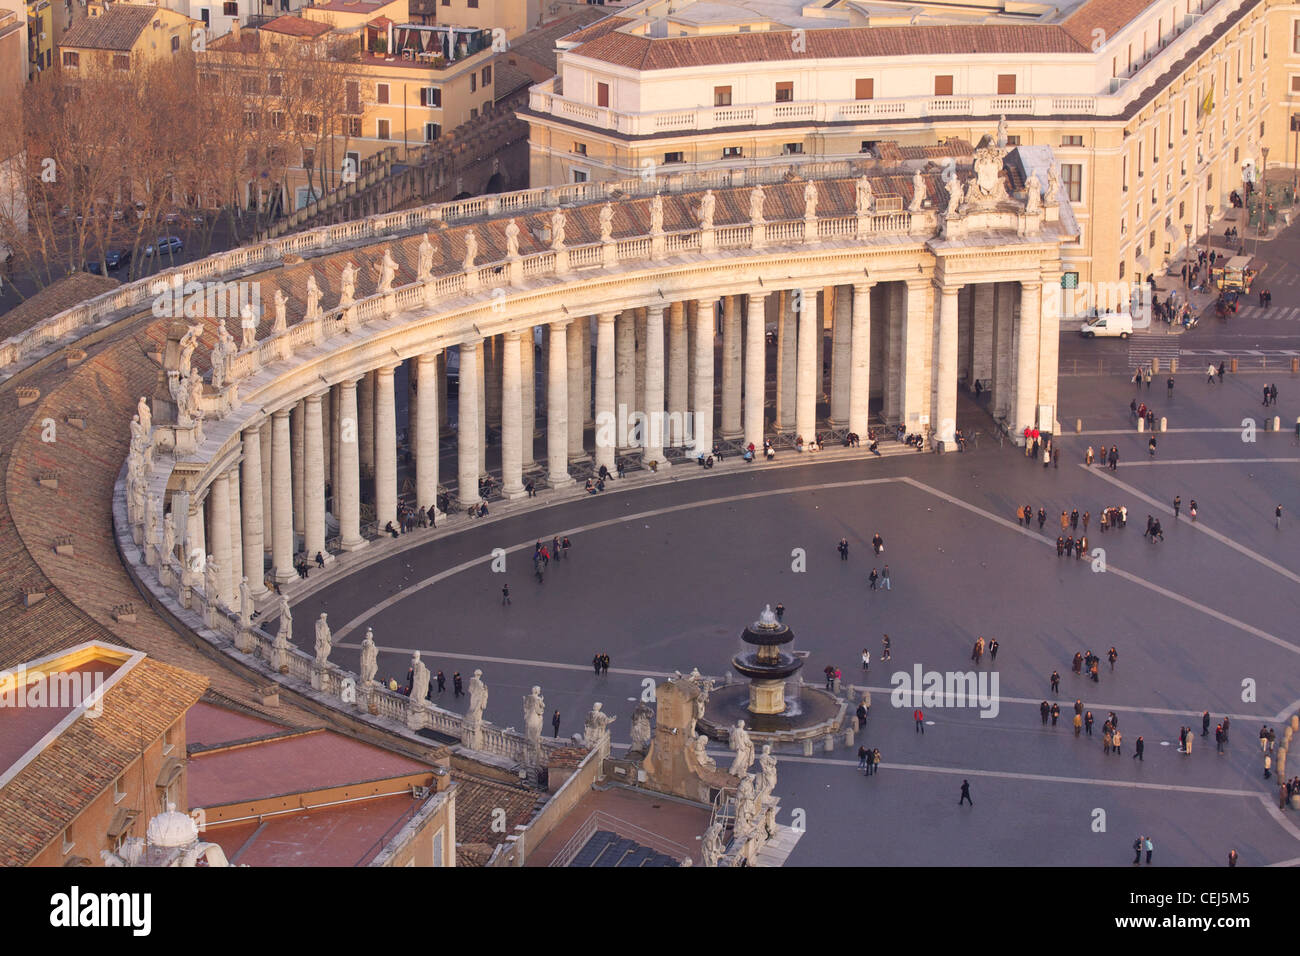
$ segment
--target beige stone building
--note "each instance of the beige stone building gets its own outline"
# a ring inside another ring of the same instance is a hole
[[[110,6],[90,5],[88,17],[76,22],[67,30],[59,44],[59,64],[64,73],[71,76],[88,76],[95,72],[128,71],[139,69],[145,63],[191,50],[195,32],[201,25],[180,13],[153,5],[116,3]]]
[[[1185,246],[1186,226],[1199,236],[1243,182],[1243,163],[1258,167],[1268,146],[1270,164],[1296,164],[1288,119],[1300,90],[1300,10],[1265,0],[1081,0],[1024,7],[980,0],[960,5],[832,2],[814,10],[792,2],[680,3],[646,0],[560,41],[559,76],[534,88],[529,107],[519,114],[529,122],[533,185],[613,179],[669,169],[695,170],[779,164],[796,155],[829,160],[873,153],[881,141],[927,146],[955,136],[974,142],[1003,116],[1009,145],[1050,145],[1082,232],[1076,244],[1062,248],[1065,282],[1120,283],[1159,269]]]

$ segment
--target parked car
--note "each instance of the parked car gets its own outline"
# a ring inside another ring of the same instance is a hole
[[[156,238],[154,243],[147,245],[144,251],[144,256],[151,257],[155,255],[176,254],[181,252],[183,248],[182,240],[175,236],[165,236]]]
[[[1125,313],[1104,313],[1085,322],[1079,331],[1084,338],[1093,338],[1099,336],[1117,336],[1125,340],[1132,334],[1133,328],[1132,315]]]
[[[109,271],[116,271],[130,262],[131,254],[130,249],[112,249],[103,254],[103,263]],[[88,271],[94,274],[100,274],[101,262],[98,258],[87,264]]]

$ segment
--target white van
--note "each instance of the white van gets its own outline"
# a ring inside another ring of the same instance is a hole
[[[1132,316],[1127,313],[1104,313],[1084,322],[1080,330],[1080,334],[1087,339],[1099,336],[1117,336],[1124,340],[1133,332],[1133,323]]]

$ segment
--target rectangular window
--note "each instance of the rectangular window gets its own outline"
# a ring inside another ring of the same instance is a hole
[[[587,156],[587,147],[585,143],[575,142],[573,145],[573,152],[578,155]]]
[[[170,49],[173,54],[180,50],[180,37],[175,35],[171,37],[170,44]]]
[[[271,114],[271,125],[273,129],[280,130],[284,130],[284,113],[280,111],[273,111]]]
[[[117,777],[114,782],[114,787],[113,791],[114,795],[114,804],[119,803],[126,797],[126,792],[121,777]]]
[[[1180,220],[1184,218],[1185,212],[1185,202],[1180,202],[1178,208],[1178,217]]]
[[[278,75],[272,75],[268,77],[268,93],[275,95],[280,95],[282,91],[282,78]]]
[[[63,831],[62,844],[62,851],[65,855],[71,851],[75,845],[72,827],[68,827]]]
[[[386,119],[378,119],[376,122],[376,135],[379,140],[390,140],[391,125],[390,120]]]
[[[389,104],[390,85],[386,83],[380,83],[376,85],[376,102],[379,104]]]
[[[357,114],[362,112],[360,97],[360,86],[358,81],[350,80],[346,82],[346,112],[352,114]]]
[[[600,107],[609,107],[610,103],[610,89],[609,84],[601,82],[597,84],[597,105]]]
[[[1017,146],[1021,145],[1021,136],[1016,134],[1006,136],[1008,146]]]
[[[435,142],[440,136],[440,124],[434,123],[426,123],[424,127],[425,133],[425,142]]]
[[[743,156],[743,147],[739,146],[723,147],[723,158],[738,158]]]
[[[468,7],[472,9],[478,9],[478,0],[468,0]]]
[[[874,78],[858,78],[855,82],[855,99],[860,100],[869,100],[874,98]]]
[[[64,51],[62,55],[62,67],[75,69],[79,67],[79,53],[74,51]]]
[[[1149,234],[1149,238],[1148,249],[1154,249],[1156,245],[1156,231],[1152,230]]]
[[[718,86],[714,88],[714,107],[721,107],[730,106],[732,103],[732,86]]]
[[[934,96],[949,96],[953,95],[953,75],[936,75],[934,81]]]
[[[487,65],[482,70],[482,83],[484,87],[491,85],[492,79],[492,69],[491,65]]]
[[[1067,135],[1062,136],[1061,145],[1063,147],[1080,147],[1084,145],[1082,135]]]
[[[861,141],[860,149],[860,153],[867,154],[873,153],[878,141]]]
[[[793,102],[793,81],[787,82],[777,82],[775,88],[775,102]]]
[[[1062,164],[1062,180],[1067,192],[1067,196],[1071,202],[1080,202],[1082,194],[1082,164]]]
[[[1137,174],[1138,178],[1142,178],[1144,175],[1143,152],[1143,144],[1139,143],[1137,146]]]
[[[1290,89],[1291,93],[1300,93],[1300,75],[1291,75],[1290,80]]]
[[[1120,221],[1120,231],[1121,237],[1127,233],[1127,219],[1122,217]]]
[[[314,164],[315,152],[314,148],[303,148],[302,153],[302,167],[305,169],[314,169]]]
[[[665,152],[663,162],[665,165],[672,164],[679,164],[684,162],[684,154],[680,151],[676,151],[672,152]]]
[[[588,176],[587,172],[580,170],[572,170],[573,183],[584,183],[588,181]]]
[[[171,753],[174,747],[173,740],[173,733],[171,729],[168,729],[163,732],[163,744],[162,751],[163,755],[167,755]]]
[[[1293,53],[1300,53],[1300,19],[1295,19],[1293,22]]]
[[[260,92],[260,82],[258,78],[254,77],[244,77],[241,81],[241,86],[242,92],[246,95],[253,95]]]
[[[230,17],[239,17],[238,3],[234,0],[224,0],[223,5],[223,15]]]
[[[477,73],[470,72],[469,76],[470,84],[470,92],[472,93],[477,91]]]
[[[441,108],[442,104],[441,99],[441,89],[436,87],[426,87],[421,89],[420,98],[420,105],[426,107],[437,108]]]
[[[799,155],[804,152],[803,143],[800,142],[783,144],[782,153],[784,155]]]
[[[478,118],[478,108],[471,108],[470,110],[469,119],[473,120]]]
[[[362,129],[362,117],[349,117],[347,120],[347,136],[354,138],[361,138],[363,134]]]
[[[130,58],[129,54],[113,54],[113,68],[119,70],[130,70]]]
[[[997,78],[997,93],[1001,96],[1016,94],[1016,74],[999,74]]]
[[[1121,164],[1121,183],[1122,191],[1127,192],[1129,187],[1128,182],[1128,160],[1127,156],[1123,156]]]

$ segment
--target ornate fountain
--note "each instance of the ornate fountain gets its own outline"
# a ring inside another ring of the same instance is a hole
[[[787,706],[785,695],[785,681],[803,666],[803,661],[784,647],[793,643],[794,635],[789,626],[779,622],[770,605],[766,605],[758,620],[746,627],[741,634],[741,640],[757,649],[737,653],[732,659],[732,667],[749,681],[748,711],[755,716],[774,716],[786,714]]]

